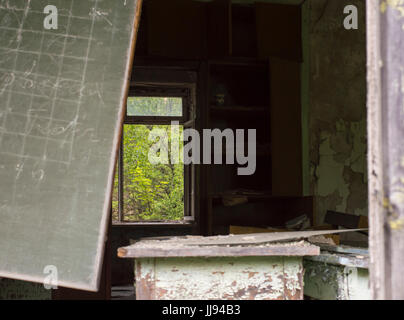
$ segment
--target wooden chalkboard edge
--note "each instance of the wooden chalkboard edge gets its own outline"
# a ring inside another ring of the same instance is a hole
[[[118,129],[114,136],[113,145],[113,151],[111,155],[111,159],[106,194],[109,194],[109,197],[105,197],[104,210],[101,222],[98,245],[95,261],[97,265],[97,271],[92,280],[91,287],[88,289],[95,292],[99,290],[100,281],[102,269],[105,246],[107,239],[107,232],[110,221],[110,212],[112,203],[113,185],[120,141],[122,136],[123,126],[122,127],[126,111],[126,101],[128,96],[130,84],[131,73],[133,65],[135,49],[142,5],[142,0],[136,0],[135,14],[131,37],[131,45],[128,52],[129,57],[128,58],[124,83],[122,87],[121,102],[118,118],[118,122],[116,126]]]

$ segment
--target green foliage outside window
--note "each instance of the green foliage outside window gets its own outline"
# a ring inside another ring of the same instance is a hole
[[[168,150],[169,159],[171,159],[171,152],[170,147],[172,138],[180,140],[180,150],[182,153],[182,140],[178,137],[171,137],[171,126],[167,125],[139,125],[125,124],[123,134],[123,188],[124,192],[123,201],[123,205],[124,221],[171,220],[182,220],[184,216],[184,167],[182,163],[176,164],[153,164],[149,163],[148,154],[151,146],[158,141],[149,141],[149,133],[156,128],[164,129],[167,133],[169,143]],[[145,109],[150,110],[154,109],[153,113],[159,113],[157,109],[158,101],[166,98],[157,98],[156,97],[139,99],[134,103],[143,104]],[[114,184],[114,190],[112,203],[113,215],[113,220],[118,220],[118,174],[116,173]],[[171,104],[161,104],[160,116],[169,105],[170,109],[170,113],[178,113],[181,109],[181,100],[178,100]],[[139,107],[133,104],[129,111],[130,104],[128,100],[128,112],[136,113]],[[182,127],[180,127],[180,137],[182,137]]]

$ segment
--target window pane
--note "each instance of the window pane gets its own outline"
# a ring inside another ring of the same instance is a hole
[[[168,145],[162,147],[157,154],[161,157],[161,152],[166,153],[170,160],[172,150],[170,149],[171,141],[175,138],[180,141],[179,148],[182,153],[182,136],[182,127],[179,126],[179,136],[172,135],[170,125],[124,125],[123,155],[124,197],[124,221],[131,221],[158,220],[182,220],[184,216],[184,167],[182,163],[172,163],[171,160],[167,163],[152,164],[149,160],[149,151],[151,147],[160,141],[158,138],[149,140],[149,135],[152,130],[160,130],[160,134],[163,133],[167,135],[168,141]]]
[[[182,98],[176,97],[129,97],[127,101],[127,116],[163,116],[182,117]]]

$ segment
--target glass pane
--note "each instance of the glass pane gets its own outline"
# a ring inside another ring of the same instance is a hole
[[[127,116],[159,116],[178,117],[182,117],[182,98],[176,97],[129,97],[127,101]]]
[[[174,138],[179,142],[179,155],[182,151],[183,143],[181,138],[183,128],[179,126],[178,134],[173,134],[170,125],[124,125],[124,144],[123,148],[124,178],[124,221],[131,221],[158,220],[182,220],[184,216],[184,168],[183,163],[174,163],[171,160],[167,163],[152,164],[149,159],[149,151],[152,145],[160,142],[159,138],[149,140],[149,136],[152,130],[159,130],[167,136],[167,144],[161,143],[162,146],[156,154],[160,156],[162,152],[168,155],[168,159],[171,159],[171,153],[173,148],[169,147]]]

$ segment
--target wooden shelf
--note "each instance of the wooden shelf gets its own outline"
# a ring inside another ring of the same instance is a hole
[[[236,66],[255,67],[268,67],[269,61],[269,59],[248,58],[240,57],[227,57],[229,58],[225,58],[208,60],[209,65],[228,66]]]
[[[256,155],[259,156],[269,156],[271,155],[271,151],[270,146],[269,144],[257,144],[256,147]],[[224,146],[223,144],[222,151],[222,155],[225,156],[226,154],[225,144]],[[245,151],[249,150],[248,149],[248,145],[246,143],[245,147]],[[212,156],[214,153],[214,149],[211,150]]]
[[[213,105],[209,107],[212,112],[222,113],[223,112],[227,113],[228,112],[241,113],[245,116],[245,113],[262,113],[270,109],[266,106],[217,106]]]
[[[253,128],[257,130],[256,161],[256,170],[252,176],[238,176],[236,168],[241,166],[235,161],[235,165],[216,165],[212,163],[207,169],[207,189],[206,196],[209,200],[207,206],[207,233],[212,234],[217,226],[222,227],[220,222],[213,222],[216,218],[213,214],[222,198],[224,197],[228,200],[245,197],[252,203],[258,202],[263,203],[272,197],[268,191],[271,187],[271,174],[268,168],[271,162],[270,120],[269,73],[269,58],[262,59],[255,57],[240,57],[244,53],[240,52],[238,56],[210,56],[205,66],[207,82],[206,89],[206,128],[217,128],[246,129]],[[241,193],[233,194],[219,193],[222,188],[216,188],[215,183],[219,184],[222,180],[225,185],[223,189],[227,190],[240,188],[245,189],[255,189],[262,190],[262,194]],[[220,106],[215,104],[217,94],[222,92],[225,96],[224,105]],[[226,160],[226,147],[223,140],[222,149],[222,160]],[[247,138],[245,139],[244,152],[248,152]],[[211,155],[213,161],[214,148]]]
[[[209,196],[213,199],[220,199],[223,197],[231,198],[235,198],[244,197],[254,199],[263,199],[271,198],[275,197],[270,194],[248,194],[250,193],[244,194],[243,193],[237,194],[230,194],[222,193],[218,193],[216,194],[212,194]]]

